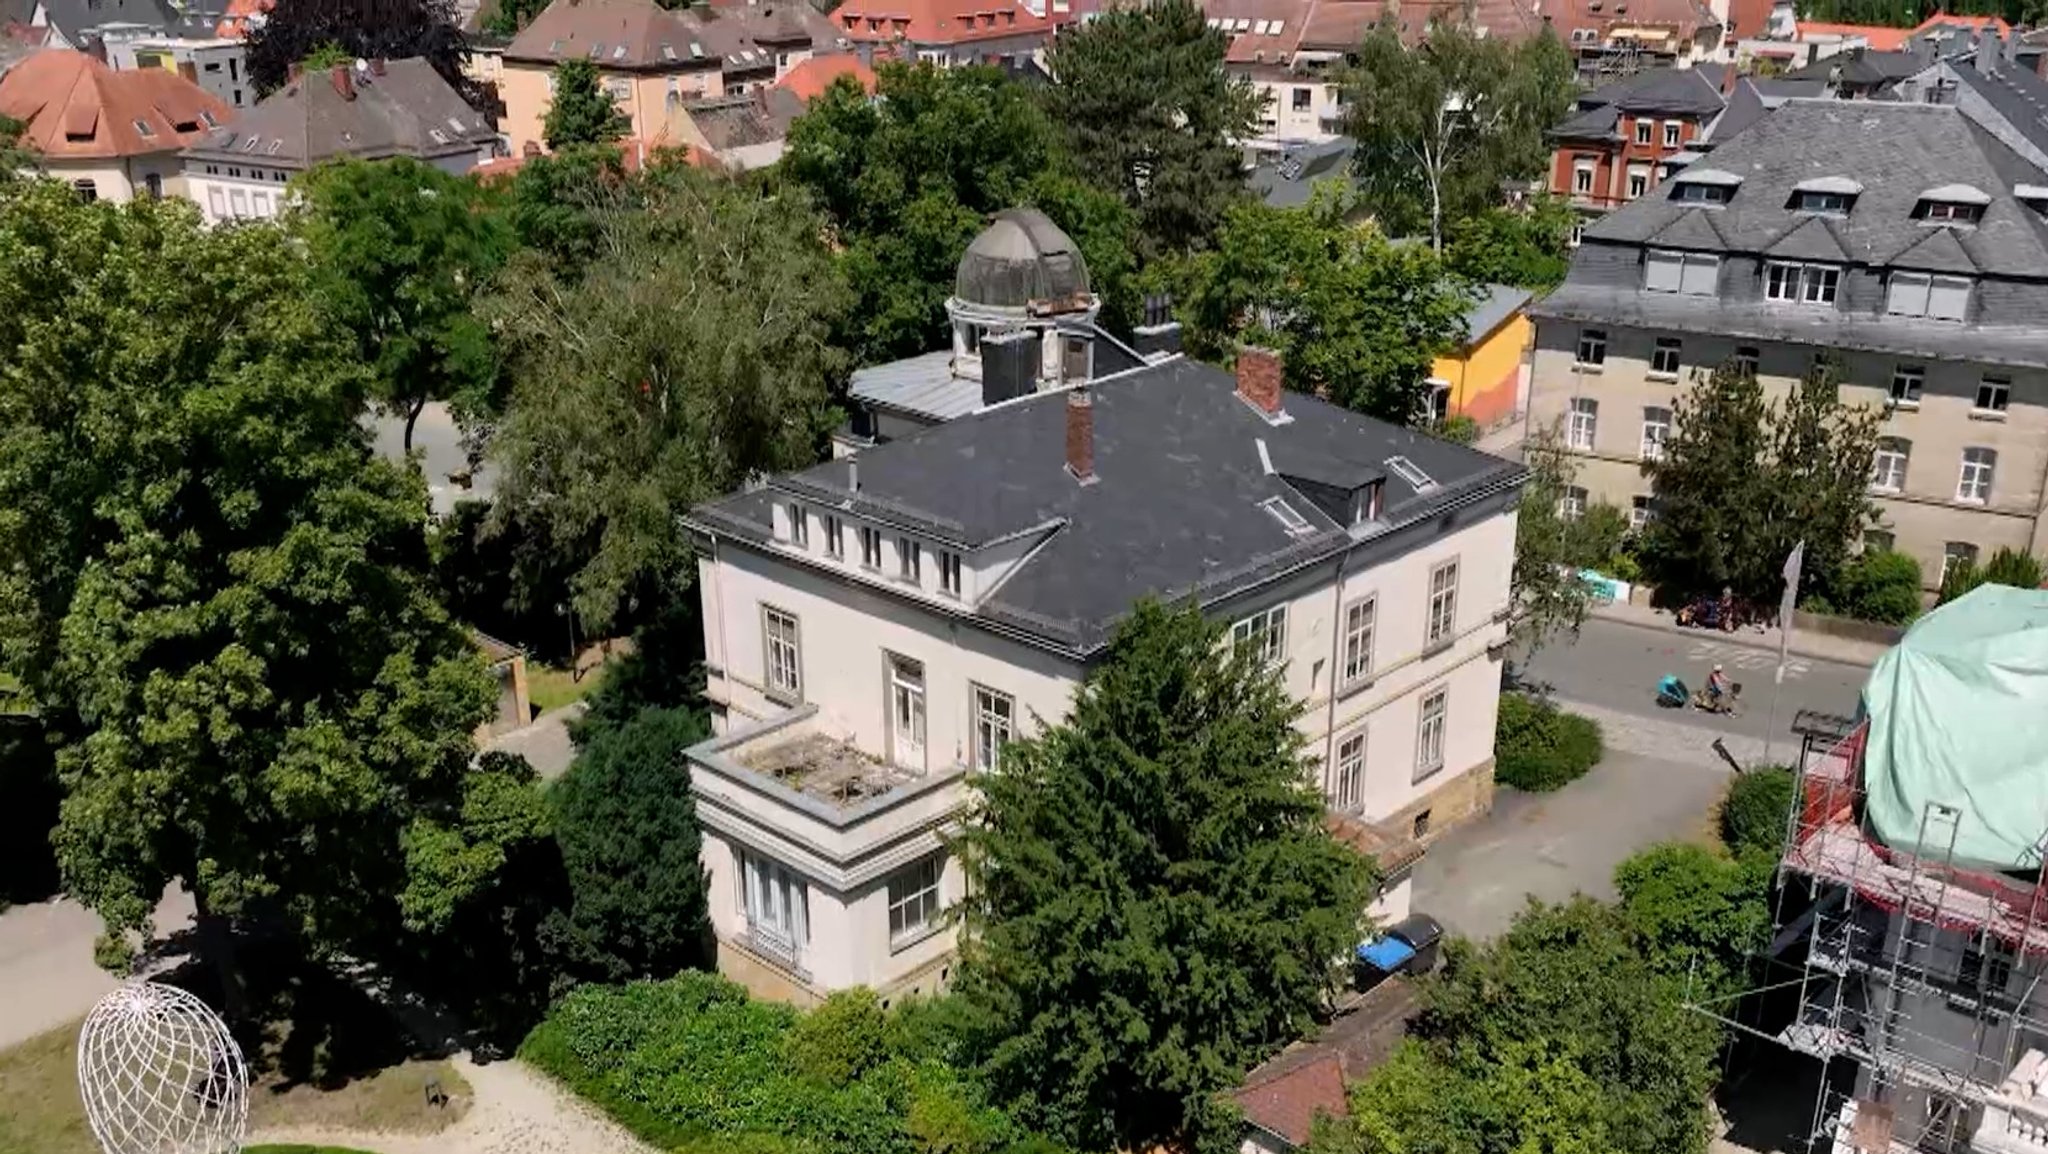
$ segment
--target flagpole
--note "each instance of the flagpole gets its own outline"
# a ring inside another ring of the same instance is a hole
[[[1783,566],[1784,589],[1781,596],[1779,625],[1781,634],[1778,659],[1774,673],[1774,685],[1763,746],[1763,761],[1769,765],[1772,739],[1779,710],[1789,651],[1789,640],[1792,633],[1797,591],[1803,564],[1804,542],[1802,538],[1789,554]]]

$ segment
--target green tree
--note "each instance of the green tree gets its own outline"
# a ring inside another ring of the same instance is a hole
[[[733,490],[753,475],[810,464],[831,421],[826,388],[845,363],[829,338],[848,301],[817,219],[794,189],[776,197],[682,165],[662,164],[636,183],[636,211],[602,213],[596,221],[606,259],[570,276],[537,254],[509,265],[487,311],[506,345],[514,383],[507,411],[493,435],[492,452],[503,468],[497,513],[575,561],[574,608],[588,629],[605,627],[633,602],[650,606],[679,595],[694,577],[678,512]]]
[[[619,109],[609,93],[602,88],[596,67],[589,59],[564,60],[555,67],[551,101],[543,123],[543,137],[549,150],[560,150],[571,146],[609,143],[626,134],[631,123]]]
[[[371,457],[357,421],[368,376],[312,305],[311,271],[292,240],[276,229],[204,230],[189,203],[82,204],[61,185],[33,180],[0,187],[0,440],[0,654],[58,734],[64,801],[56,841],[67,890],[106,920],[106,960],[118,965],[168,883],[181,882],[197,900],[203,949],[221,963],[232,999],[231,920],[257,906],[283,913],[313,943],[353,943],[444,905],[510,823],[521,763],[474,766],[471,733],[494,697],[480,659],[433,599],[425,573],[424,486],[405,470]]]
[[[513,236],[502,215],[489,207],[477,182],[450,175],[406,156],[376,161],[343,160],[322,164],[301,178],[288,225],[305,243],[315,269],[320,298],[330,314],[354,340],[361,359],[373,374],[370,395],[380,407],[404,419],[403,447],[410,453],[415,423],[429,401],[451,401],[460,416],[492,409],[498,374],[491,333],[474,311],[474,301],[508,254]]]
[[[1743,857],[1759,854],[1774,862],[1782,851],[1797,783],[1791,769],[1781,766],[1753,768],[1733,779],[1721,806],[1718,823],[1721,840],[1732,855]]]
[[[15,179],[21,170],[35,167],[35,152],[20,140],[26,127],[22,122],[5,116],[0,116],[0,183]]]
[[[1838,364],[1832,356],[1822,356],[1783,400],[1771,408],[1769,427],[1773,443],[1765,468],[1766,519],[1756,551],[1746,558],[1753,568],[1738,590],[1761,603],[1775,604],[1783,586],[1783,559],[1803,540],[1805,544],[1800,594],[1834,587],[1865,529],[1877,522],[1877,511],[1868,494],[1877,439],[1885,415],[1874,405],[1845,405],[1840,397]]]
[[[1902,552],[1866,548],[1844,566],[1838,579],[1824,596],[1815,599],[1814,610],[1838,613],[1862,620],[1891,624],[1907,624],[1921,612],[1922,574],[1917,560]]]
[[[1223,67],[1228,37],[1208,24],[1194,0],[1161,0],[1155,3],[1113,7],[1055,40],[1047,62],[1055,82],[1044,89],[1043,101],[1082,177],[1122,198],[1137,214],[1145,255],[1153,257],[1204,246],[1222,223],[1226,209],[1245,198],[1241,142],[1252,134],[1262,102],[1248,80]]]
[[[1563,281],[1570,263],[1570,235],[1577,214],[1561,198],[1540,194],[1521,206],[1497,207],[1452,221],[1447,228],[1446,265],[1455,273],[1477,284],[1504,284],[1537,291],[1550,289]]]
[[[1295,720],[1302,708],[1253,652],[1225,644],[1223,629],[1193,610],[1147,603],[1137,607],[1076,697],[1070,719],[1005,749],[1002,772],[976,778],[979,805],[958,843],[969,880],[961,908],[968,936],[955,988],[973,1009],[984,1067],[997,1094],[1032,1124],[1084,1149],[1185,1147],[1222,1124],[1214,1099],[1271,1050],[1300,1034],[1337,979],[1331,962],[1358,940],[1374,870],[1327,832]]]
[[[1390,12],[1368,33],[1341,80],[1346,102],[1346,130],[1358,143],[1353,164],[1367,205],[1390,231],[1425,230],[1440,250],[1451,222],[1481,213],[1498,202],[1502,180],[1534,178],[1543,172],[1551,155],[1544,133],[1570,109],[1577,90],[1571,55],[1548,29],[1518,45],[1487,36],[1464,20],[1433,20],[1422,43],[1411,49],[1402,44],[1399,20]]]
[[[2002,546],[1986,565],[1980,567],[1973,559],[1964,559],[1951,565],[1942,582],[1937,604],[1946,604],[1987,583],[2025,589],[2037,589],[2042,586],[2043,572],[2039,561],[2026,553]]]
[[[1696,997],[1736,993],[1747,987],[1745,975],[1752,961],[1770,942],[1771,918],[1768,900],[1776,859],[1775,853],[1751,853],[1733,861],[1693,843],[1666,843],[1646,849],[1623,861],[1614,872],[1621,917],[1638,937],[1645,958],[1664,973],[1693,983]]]
[[[1511,571],[1510,634],[1525,653],[1532,653],[1561,630],[1576,637],[1589,608],[1591,590],[1575,571],[1584,565],[1583,546],[1574,525],[1563,514],[1566,491],[1573,487],[1577,469],[1556,428],[1533,427],[1525,442],[1522,459],[1529,472],[1518,505],[1514,563]]]
[[[322,67],[360,59],[424,57],[444,80],[474,106],[481,104],[481,89],[463,70],[469,50],[453,0],[277,0],[260,23],[253,24],[246,38],[247,75],[260,97],[285,86],[293,66],[317,60]]]
[[[1424,247],[1389,244],[1372,226],[1346,223],[1340,198],[1321,192],[1307,208],[1281,210],[1250,201],[1229,210],[1214,249],[1193,260],[1183,310],[1191,352],[1210,358],[1227,358],[1240,343],[1267,345],[1282,353],[1288,386],[1396,424],[1412,424],[1426,413],[1427,381],[1435,356],[1453,348],[1464,335],[1464,316],[1472,298],[1464,282],[1447,275],[1437,257]]]
[[[524,159],[501,206],[509,221],[517,247],[545,256],[556,275],[572,281],[597,254],[600,236],[597,215],[630,207],[630,187],[619,148],[609,145],[572,145],[552,153]]]
[[[626,724],[597,734],[583,749],[562,780],[549,793],[555,833],[573,895],[570,920],[587,967],[603,981],[670,976],[680,969],[705,966],[710,938],[705,875],[699,857],[700,840],[684,751],[710,734],[701,716],[689,711],[650,709]]]

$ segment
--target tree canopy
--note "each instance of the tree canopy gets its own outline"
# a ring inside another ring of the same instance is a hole
[[[1346,132],[1358,142],[1353,162],[1366,205],[1392,234],[1423,230],[1440,249],[1450,221],[1479,215],[1500,201],[1502,180],[1535,178],[1543,172],[1551,154],[1544,133],[1570,109],[1577,89],[1571,55],[1548,29],[1518,45],[1487,36],[1464,20],[1433,20],[1419,45],[1405,47],[1398,18],[1390,11],[1367,35],[1341,80],[1346,104]]]
[[[432,598],[425,574],[424,488],[407,470],[371,457],[358,419],[369,375],[314,308],[308,263],[279,229],[204,229],[189,203],[82,204],[62,185],[37,181],[0,186],[0,437],[0,654],[58,732],[64,800],[56,839],[67,890],[101,915],[114,936],[140,930],[169,881],[193,892],[206,927],[259,906],[284,913],[306,938],[335,943],[430,915],[489,865],[491,838],[519,823],[522,763],[474,769],[471,735],[494,695],[479,658]]]
[[[1228,37],[1209,25],[1195,0],[1160,0],[1154,3],[1112,7],[1055,40],[1047,64],[1055,81],[1044,89],[1042,100],[1078,172],[1091,183],[1117,194],[1135,211],[1145,258],[1180,252],[1205,244],[1222,222],[1227,208],[1245,198],[1241,141],[1253,134],[1262,99],[1249,82],[1224,68]]]
[[[1569,268],[1571,230],[1577,214],[1560,198],[1539,194],[1522,205],[1497,207],[1449,222],[1444,260],[1453,272],[1477,284],[1503,284],[1537,291],[1549,289],[1562,282]]]
[[[1320,394],[1343,406],[1398,424],[1412,424],[1425,414],[1430,369],[1437,356],[1455,347],[1464,337],[1464,315],[1473,298],[1467,284],[1447,274],[1435,254],[1423,246],[1390,244],[1373,226],[1346,222],[1341,200],[1322,193],[1305,209],[1280,209],[1249,201],[1228,211],[1213,250],[1192,260],[1181,316],[1188,322],[1188,345],[1197,356],[1227,359],[1239,343],[1267,344],[1283,354],[1288,387]]]
[[[1576,636],[1589,608],[1590,589],[1577,570],[1601,565],[1620,541],[1607,539],[1588,518],[1571,519],[1564,514],[1565,496],[1576,480],[1576,468],[1555,428],[1532,427],[1523,447],[1523,460],[1529,471],[1518,506],[1514,562],[1511,577],[1510,633],[1525,652],[1531,652],[1560,631]]]
[[[563,61],[554,69],[551,99],[543,123],[543,136],[549,150],[559,150],[578,145],[606,144],[618,139],[630,129],[630,122],[601,84],[597,68],[590,59],[577,58]]]
[[[468,49],[453,0],[278,0],[261,23],[253,24],[244,42],[249,77],[260,98],[284,86],[293,67],[322,51],[338,50],[353,59],[425,57],[439,75],[473,106],[481,103],[480,89],[463,71]]]
[[[1068,720],[1004,749],[1001,772],[974,779],[980,800],[958,843],[969,880],[961,908],[968,933],[955,989],[970,1008],[990,1083],[1024,1120],[1082,1149],[1147,1149],[1221,1135],[1215,1097],[1271,1050],[1300,1035],[1334,981],[1333,962],[1359,939],[1373,868],[1327,832],[1296,720],[1302,707],[1251,650],[1226,644],[1221,628],[1195,610],[1144,603],[1119,631],[1107,662],[1081,687]]]
[[[638,598],[650,605],[683,592],[695,577],[677,512],[739,487],[749,476],[811,464],[831,421],[827,389],[845,361],[830,339],[848,300],[838,269],[823,245],[820,221],[796,192],[774,197],[677,163],[663,163],[620,190],[591,217],[606,258],[580,273],[562,271],[542,254],[524,254],[508,267],[485,313],[499,329],[513,368],[512,402],[494,434],[493,455],[503,468],[497,515],[516,520],[544,546],[576,558],[575,609],[589,628],[603,627]]]
[[[406,156],[370,162],[346,159],[320,165],[300,179],[288,226],[306,243],[323,305],[355,342],[360,357],[371,373],[370,397],[384,409],[404,419],[404,448],[410,452],[414,423],[429,400],[452,401],[459,413],[489,409],[498,374],[491,334],[473,309],[474,301],[509,253],[513,236],[502,214],[487,205],[478,182],[451,175]]]

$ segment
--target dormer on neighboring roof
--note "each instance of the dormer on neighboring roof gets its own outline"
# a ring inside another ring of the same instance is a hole
[[[1985,208],[1991,204],[1991,197],[1986,193],[1968,184],[1952,183],[1923,191],[1918,197],[1913,213],[1914,219],[1929,223],[1974,225],[1981,219]]]
[[[1864,187],[1860,182],[1845,176],[1828,176],[1804,180],[1795,185],[1790,208],[1798,212],[1840,216],[1847,215],[1858,196],[1862,194]]]
[[[2048,185],[2038,185],[2026,183],[2019,183],[2014,186],[2014,196],[2023,205],[2044,218],[2048,218]]]
[[[1671,177],[1672,190],[1670,200],[1711,205],[1729,202],[1744,180],[1741,176],[1718,168],[1686,167]]]

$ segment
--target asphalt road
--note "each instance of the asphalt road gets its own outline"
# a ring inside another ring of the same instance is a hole
[[[1531,660],[1516,662],[1523,681],[1547,686],[1555,697],[1642,716],[1682,722],[1761,740],[1770,723],[1776,650],[1741,643],[1746,635],[1695,631],[1671,632],[1593,617],[1586,622],[1576,642],[1562,637],[1542,647]],[[1776,712],[1775,741],[1787,738],[1794,713],[1803,708],[1843,714],[1853,713],[1869,667],[1794,656],[1790,656]],[[1733,718],[1661,709],[1655,702],[1655,686],[1664,674],[1677,674],[1691,689],[1701,688],[1714,664],[1721,663],[1730,679],[1743,685],[1743,710]]]

